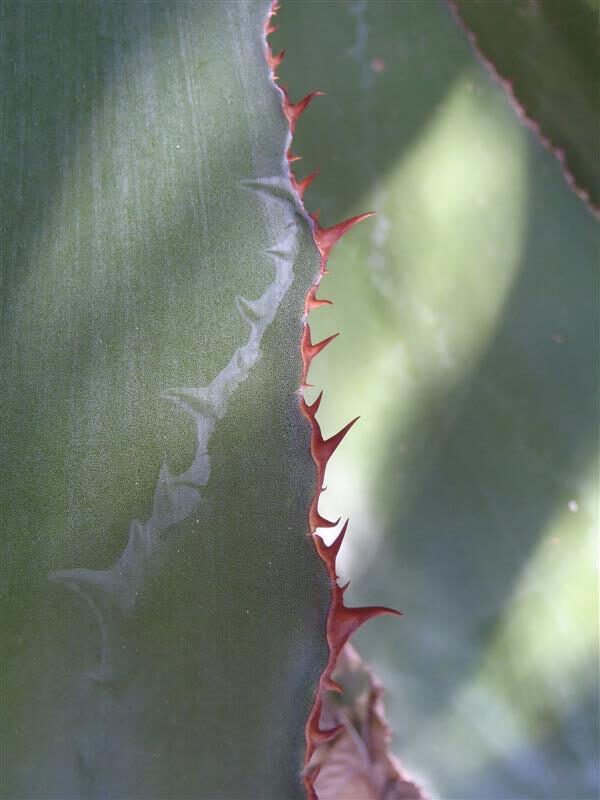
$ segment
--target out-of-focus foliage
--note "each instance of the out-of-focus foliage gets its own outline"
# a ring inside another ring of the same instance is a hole
[[[7,798],[276,798],[300,796],[304,726],[327,654],[324,632],[329,598],[328,576],[305,532],[314,485],[309,429],[298,408],[303,301],[320,264],[307,220],[291,191],[284,154],[289,130],[262,49],[267,3],[18,2],[2,3],[3,277],[2,733],[2,797]]]
[[[433,2],[356,2],[288,3],[282,7],[278,43],[288,51],[280,73],[295,98],[316,87],[328,93],[298,125],[295,147],[307,171],[320,167],[321,175],[307,193],[308,208],[320,208],[324,225],[366,209],[378,212],[338,246],[320,292],[336,305],[310,314],[315,340],[340,329],[341,334],[311,368],[310,382],[326,390],[319,415],[326,435],[357,414],[363,415],[331,463],[321,507],[326,516],[348,514],[352,520],[342,553],[342,577],[353,579],[347,595],[355,602],[384,602],[406,612],[400,622],[375,621],[356,636],[360,651],[385,683],[397,754],[438,796],[463,799],[596,797],[598,792],[598,345],[598,223],[565,182],[558,161],[518,119],[505,94],[480,63],[446,6]],[[588,107],[571,123],[576,144]]]
[[[600,203],[600,113],[599,87],[600,65],[600,3],[596,0],[509,0],[494,3],[487,0],[453,0],[459,15],[476,38],[477,46],[504,79],[509,80],[513,92],[529,118],[535,122],[553,147],[562,151],[567,169],[571,172],[578,187],[589,194],[591,202],[597,207]]]

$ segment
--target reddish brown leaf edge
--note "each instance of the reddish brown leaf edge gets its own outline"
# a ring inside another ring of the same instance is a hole
[[[305,728],[305,756],[304,783],[308,800],[318,800],[314,785],[321,767],[307,768],[318,746],[339,735],[344,726],[322,727],[322,715],[324,699],[328,691],[341,691],[331,677],[339,656],[351,635],[366,621],[381,614],[400,615],[398,611],[381,606],[350,608],[344,604],[344,593],[347,587],[337,585],[336,559],[348,527],[347,520],[334,542],[328,546],[315,530],[320,527],[335,527],[340,521],[333,522],[322,517],[318,510],[319,498],[322,491],[326,466],[334,452],[356,420],[351,421],[332,437],[324,440],[316,415],[323,393],[310,406],[305,400],[303,394],[311,362],[335,336],[313,345],[307,317],[309,310],[331,302],[316,296],[321,279],[326,274],[329,255],[336,242],[352,227],[374,213],[367,212],[327,228],[320,226],[318,214],[308,214],[314,241],[320,255],[320,270],[306,297],[303,332],[300,347],[303,368],[300,390],[300,408],[311,427],[311,455],[316,468],[316,487],[309,511],[308,532],[327,570],[332,588],[331,603],[327,619],[326,634],[329,651],[328,662],[320,677],[313,704]],[[279,0],[273,0],[264,27],[264,40],[265,54],[273,82],[280,92],[282,111],[288,122],[290,134],[286,156],[289,167],[289,176],[299,202],[303,206],[304,192],[318,173],[313,173],[303,180],[297,180],[290,165],[299,159],[292,153],[291,142],[298,120],[313,98],[323,93],[313,91],[297,103],[293,103],[286,88],[277,83],[277,70],[284,57],[284,51],[274,55],[269,45],[268,36],[276,30],[272,20],[280,8]]]

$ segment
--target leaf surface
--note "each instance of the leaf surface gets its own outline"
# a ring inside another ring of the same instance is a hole
[[[268,3],[3,3],[3,178],[5,194],[3,257],[3,497],[2,624],[3,635],[2,794],[7,797],[275,798],[300,796],[304,726],[328,652],[324,634],[329,601],[328,576],[306,531],[316,472],[310,459],[310,429],[299,410],[300,346],[305,296],[320,266],[307,215],[290,183],[286,156],[289,128],[267,66],[263,30]]]

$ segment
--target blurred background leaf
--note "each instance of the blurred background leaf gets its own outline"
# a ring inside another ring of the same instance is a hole
[[[474,35],[477,46],[503,78],[510,82],[512,91],[530,119],[539,125],[542,136],[548,138],[553,147],[561,151],[568,169],[577,184],[589,197],[595,208],[600,204],[600,116],[598,82],[600,71],[600,5],[597,0],[514,0],[452,0],[467,29]]]
[[[378,214],[351,232],[334,251],[320,294],[336,304],[310,314],[314,341],[340,329],[342,333],[314,363],[309,380],[326,391],[319,415],[327,436],[356,414],[363,416],[330,465],[320,509],[328,516],[350,515],[350,531],[342,551],[342,577],[353,579],[348,594],[351,603],[384,602],[406,612],[403,621],[375,620],[355,636],[360,652],[382,678],[400,760],[438,796],[450,798],[592,798],[598,795],[598,246],[598,222],[565,182],[558,161],[518,119],[502,88],[486,72],[445,4],[434,2],[288,2],[281,8],[276,46],[287,48],[281,75],[294,99],[315,88],[328,92],[298,124],[294,150],[303,157],[300,176],[319,166],[321,175],[307,192],[307,204],[327,225],[371,208]],[[589,137],[590,97],[582,88],[582,106],[568,115],[573,148],[598,157]],[[503,48],[528,46],[507,28]],[[520,54],[541,69],[537,49]],[[579,73],[568,74],[565,92]],[[586,73],[586,87],[598,78]],[[561,57],[571,58],[567,43]]]

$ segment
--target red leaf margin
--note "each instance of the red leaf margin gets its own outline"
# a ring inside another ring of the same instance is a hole
[[[336,568],[336,559],[348,527],[347,519],[333,544],[327,545],[316,532],[317,527],[335,527],[340,520],[333,522],[321,516],[318,509],[327,463],[357,418],[349,422],[337,433],[328,439],[324,439],[316,416],[322,397],[322,391],[311,405],[306,403],[303,392],[311,362],[338,334],[333,335],[316,344],[312,343],[307,316],[311,309],[332,302],[316,296],[321,279],[327,272],[327,263],[331,250],[340,238],[355,225],[375,213],[367,212],[348,219],[329,228],[321,227],[318,214],[308,214],[314,242],[320,254],[320,270],[307,295],[305,302],[304,326],[300,347],[303,368],[300,390],[301,397],[300,408],[311,427],[311,454],[317,472],[316,487],[309,511],[308,532],[320,557],[326,566],[332,588],[331,601],[326,624],[326,636],[329,649],[329,658],[316,687],[315,698],[305,726],[305,757],[304,783],[308,800],[318,800],[314,786],[318,773],[318,769],[309,773],[306,769],[318,745],[336,736],[344,726],[322,729],[320,725],[324,692],[342,690],[333,680],[332,674],[341,651],[352,634],[366,621],[382,614],[400,615],[401,612],[382,606],[348,608],[344,603],[344,593],[348,585],[338,586]],[[268,36],[277,30],[272,21],[280,8],[280,0],[273,0],[264,27],[264,39],[265,53],[272,80],[280,92],[282,111],[288,122],[290,134],[290,143],[286,152],[290,180],[299,202],[303,208],[304,192],[317,175],[317,170],[299,181],[291,170],[291,164],[299,159],[291,151],[291,142],[298,120],[313,98],[324,93],[313,91],[297,103],[293,103],[286,88],[278,83],[277,70],[285,55],[285,50],[275,55],[269,45]]]

